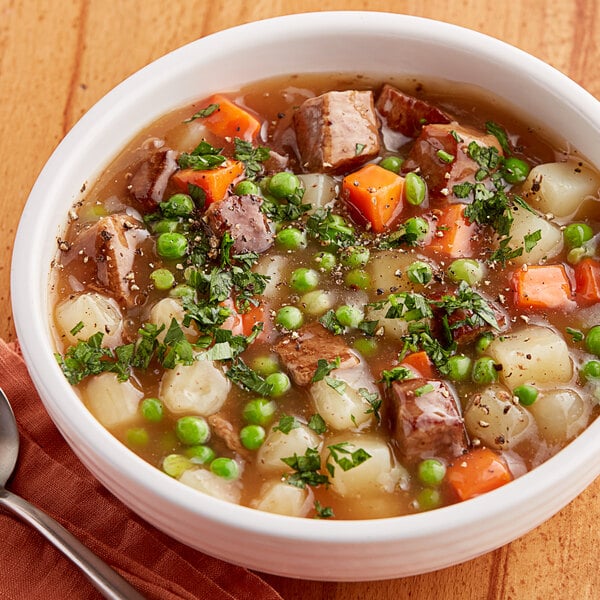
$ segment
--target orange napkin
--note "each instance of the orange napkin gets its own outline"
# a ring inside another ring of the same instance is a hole
[[[134,514],[97,482],[71,451],[48,416],[29,377],[18,347],[0,340],[0,384],[10,400],[17,419],[21,436],[21,448],[17,468],[7,487],[56,519],[81,541],[110,565],[149,599],[281,600],[281,596],[259,576],[243,568],[231,565],[193,550],[163,534]],[[37,600],[92,599],[102,598],[75,566],[34,530],[6,512],[0,510],[0,600]]]

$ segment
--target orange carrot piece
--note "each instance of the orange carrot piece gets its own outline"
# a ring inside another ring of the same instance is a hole
[[[245,335],[243,319],[242,315],[237,310],[234,302],[230,297],[228,299],[220,303],[220,306],[228,308],[231,312],[230,316],[226,319],[222,325],[222,328],[230,330],[233,335]]]
[[[476,224],[469,221],[464,215],[465,205],[457,203],[447,206],[438,220],[436,224],[436,230],[429,245],[432,250],[445,254],[451,258],[468,257],[473,256],[472,243],[472,239],[476,232]]]
[[[207,105],[214,104],[218,105],[218,109],[208,116],[203,118],[203,122],[212,133],[222,138],[229,138],[232,140],[236,137],[248,142],[252,142],[258,134],[261,128],[261,123],[252,115],[244,109],[240,107],[221,94],[215,94],[208,99]]]
[[[377,165],[367,164],[357,171],[345,177],[342,186],[342,195],[358,218],[369,223],[373,232],[380,233],[386,230],[402,210],[402,195],[404,184],[404,178]]]
[[[460,457],[448,468],[446,478],[447,482],[461,501],[469,499],[497,488],[511,481],[513,477],[503,459],[495,452],[486,448],[472,450]]]
[[[583,300],[583,303],[593,303],[600,302],[600,262],[588,257],[581,260],[575,267],[575,271],[576,293],[578,301]]]
[[[184,169],[176,172],[172,177],[172,181],[179,190],[185,193],[189,192],[189,183],[199,187],[205,192],[205,207],[224,198],[230,185],[232,185],[244,172],[244,166],[242,162],[230,160],[227,160],[223,166],[208,170],[204,170]]]
[[[251,305],[251,308],[246,312],[242,314],[243,332],[246,337],[252,333],[252,329],[256,324],[261,323],[264,325],[262,331],[256,339],[265,341],[271,334],[273,330],[272,321],[268,318],[266,307],[262,301],[256,306]]]
[[[401,365],[411,367],[418,372],[419,375],[427,379],[435,379],[436,375],[435,368],[431,360],[425,351],[420,351],[409,354],[402,359]]]
[[[571,287],[564,265],[535,265],[523,268],[514,273],[512,280],[512,284],[515,291],[515,304],[521,308],[538,308],[547,309],[569,307],[573,305]]]

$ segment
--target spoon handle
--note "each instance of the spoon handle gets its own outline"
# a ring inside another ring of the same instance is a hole
[[[144,600],[144,597],[114,570],[85,546],[60,524],[49,516],[22,498],[5,489],[0,488],[0,506],[4,507],[32,526],[79,567],[97,590],[106,598],[110,600]]]

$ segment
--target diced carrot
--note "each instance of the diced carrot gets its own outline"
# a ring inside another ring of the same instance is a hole
[[[461,501],[469,499],[497,488],[511,481],[513,477],[503,459],[495,452],[486,448],[472,450],[460,457],[448,468],[446,478],[447,482]]]
[[[225,321],[222,325],[222,329],[227,329],[231,331],[233,335],[245,335],[245,329],[242,315],[237,310],[234,301],[230,298],[220,303],[221,306],[228,308],[231,312],[230,316]]]
[[[429,357],[425,351],[420,351],[409,354],[402,360],[401,365],[412,367],[422,377],[429,379],[435,379],[436,375],[435,368]]]
[[[540,308],[544,309],[561,308],[567,308],[573,306],[571,287],[564,265],[534,265],[522,268],[515,272],[512,279],[512,284],[515,291],[515,304],[521,308]]]
[[[256,306],[251,305],[251,308],[246,312],[242,314],[243,331],[245,336],[249,336],[252,332],[252,328],[259,323],[263,323],[263,328],[257,339],[264,341],[268,339],[273,331],[272,321],[267,314],[266,306],[262,301]]]
[[[443,211],[436,224],[436,230],[429,245],[432,250],[445,254],[451,258],[468,257],[473,256],[472,240],[476,232],[476,224],[470,222],[464,215],[465,205],[458,203],[450,204]]]
[[[229,138],[232,140],[236,137],[248,142],[252,142],[258,134],[262,124],[252,115],[244,109],[240,107],[221,94],[215,94],[208,99],[207,105],[213,104],[218,105],[218,108],[208,116],[203,118],[203,122],[212,133],[223,138]]]
[[[373,232],[380,233],[388,228],[402,210],[402,195],[404,184],[404,178],[377,165],[367,164],[357,171],[346,176],[343,181],[342,188],[344,198],[358,218],[369,223]]]
[[[576,292],[578,303],[583,299],[583,303],[591,303],[600,302],[600,263],[596,260],[588,257],[581,260],[575,267],[575,272]]]
[[[178,189],[185,193],[189,192],[189,183],[199,187],[205,192],[205,207],[208,207],[211,203],[222,200],[225,196],[230,185],[245,172],[243,163],[239,161],[227,160],[223,166],[208,170],[204,170],[184,169],[176,172],[172,177],[172,181]]]

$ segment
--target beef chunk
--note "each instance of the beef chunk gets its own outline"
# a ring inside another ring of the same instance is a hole
[[[466,344],[473,341],[484,333],[497,330],[490,325],[484,324],[479,326],[470,324],[468,321],[473,314],[473,310],[459,309],[447,316],[447,322],[452,334],[453,340],[459,344]],[[492,310],[501,331],[505,330],[508,324],[508,319],[506,314],[497,304],[488,301],[488,304]]]
[[[384,84],[375,106],[380,115],[385,118],[387,127],[408,137],[417,137],[425,124],[448,124],[451,120],[448,115],[434,106],[424,101],[408,95],[388,84]]]
[[[214,235],[220,238],[228,231],[231,235],[234,241],[232,249],[232,254],[239,254],[247,252],[255,252],[260,253],[266,251],[274,242],[274,228],[272,223],[260,209],[262,202],[260,197],[252,195],[239,196],[231,195],[220,201],[212,203],[205,212],[205,218],[208,226]]]
[[[496,147],[502,156],[502,150],[496,138],[492,135],[487,135],[472,129],[452,124],[436,124],[425,126],[412,147],[402,168],[404,173],[419,169],[419,172],[427,182],[430,197],[437,198],[445,197],[452,192],[453,186],[466,181],[475,182],[474,177],[479,168],[476,162],[469,157],[467,153],[469,144],[473,141],[483,147]],[[452,159],[444,160],[445,155],[449,155]],[[437,153],[445,153],[442,157]]]
[[[298,146],[302,159],[302,167],[309,172],[337,172],[346,171],[365,163],[379,154],[380,142],[378,127],[379,123],[374,109],[372,92],[351,90],[341,92],[333,91],[305,101],[293,116]]]
[[[304,327],[297,332],[298,336],[294,334],[285,337],[274,346],[275,351],[297,385],[304,386],[310,384],[317,368],[319,359],[323,359],[330,363],[340,357],[340,369],[349,368],[359,363],[358,359],[343,340],[338,336],[333,335],[319,323],[314,323]]]
[[[248,460],[251,456],[248,450],[241,444],[239,432],[232,424],[232,423],[218,413],[208,416],[207,420],[212,430],[213,434],[222,439],[227,447],[232,451],[244,458]]]
[[[280,153],[270,149],[268,159],[263,163],[265,172],[267,174],[273,174],[284,170],[288,167],[289,159],[287,154]]]
[[[149,210],[154,210],[159,203],[162,202],[166,187],[170,177],[178,168],[176,160],[177,154],[174,150],[166,149],[154,152],[150,157],[141,163],[131,179],[129,188],[131,193],[143,206]]]
[[[390,423],[392,436],[398,445],[403,457],[408,463],[413,463],[427,457],[454,458],[466,451],[467,443],[464,423],[458,411],[456,398],[450,388],[443,381],[418,378],[393,383],[387,394],[386,413]]]

